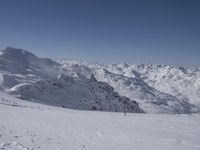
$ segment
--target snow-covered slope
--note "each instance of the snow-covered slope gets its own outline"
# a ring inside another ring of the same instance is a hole
[[[132,70],[136,71],[145,82],[151,86],[159,90],[177,97],[181,99],[185,99],[191,103],[195,105],[200,105],[200,68],[186,68],[178,66],[160,65],[128,65],[125,67],[121,67],[121,72],[120,72],[113,68],[119,68],[116,66],[112,66],[111,69],[113,72],[117,71],[118,73],[123,74],[128,77],[130,77],[134,74],[130,72]]]
[[[47,58],[39,58],[30,52],[26,51],[22,49],[17,49],[9,47],[4,50],[1,51],[0,60],[0,70],[9,72],[13,74],[18,74],[27,75],[31,74],[36,76],[36,75],[44,77],[51,77],[56,75],[57,73],[58,75],[58,71],[60,64],[59,64],[52,60]]]
[[[141,112],[152,113],[194,113],[200,111],[200,68],[187,68],[164,65],[136,65],[124,64],[106,65],[95,63],[90,63],[82,61],[77,61],[70,59],[59,59],[55,61],[45,58],[39,58],[33,54],[21,49],[7,48],[1,52],[0,59],[0,90],[17,95],[23,99],[58,106],[77,109],[90,110],[115,111]]]
[[[200,150],[200,118],[199,114],[187,115],[146,114],[141,114],[131,113],[124,117],[123,113],[98,112],[90,111],[85,111],[66,109],[59,107],[54,107],[31,102],[29,101],[23,101],[5,93],[0,93],[0,149],[3,150],[79,150],[145,150]]]
[[[182,67],[177,68],[179,71],[171,71],[171,76],[165,72],[160,71],[160,72],[155,69],[149,69],[148,65],[130,65],[126,64],[108,65],[103,65],[95,63],[90,63],[72,60],[70,59],[64,59],[62,60],[58,60],[59,63],[61,63],[63,68],[71,68],[73,71],[83,75],[84,76],[89,76],[90,74],[94,74],[97,80],[100,81],[106,82],[112,86],[120,95],[126,96],[131,99],[139,103],[140,107],[146,112],[153,113],[183,113],[198,112],[200,107],[199,102],[200,95],[200,90],[198,90],[200,86],[199,81],[200,77],[198,71],[193,71],[190,68],[190,75],[186,74],[184,77],[184,68]],[[164,70],[166,66],[154,65],[149,65],[159,67]],[[168,76],[164,82],[160,76]],[[182,76],[180,76],[180,72],[182,72]],[[192,88],[195,84],[196,88]],[[171,67],[172,70],[176,67]],[[191,79],[187,76],[192,76]],[[156,76],[158,78],[152,78]],[[194,97],[197,99],[192,99]],[[183,88],[187,87],[187,89]]]
[[[149,149],[160,150],[200,150],[200,118],[199,114],[175,114],[171,115],[163,114],[146,114],[149,113],[191,113],[199,111],[199,69],[189,69],[169,66],[139,65],[130,65],[126,64],[110,65],[106,66],[95,63],[82,62],[71,60],[59,60],[56,62],[50,59],[38,58],[33,54],[20,49],[8,48],[0,53],[0,150],[64,150],[68,149],[73,150],[128,150],[132,149],[143,150]],[[86,111],[88,110],[112,111],[108,112]],[[129,113],[125,116],[123,111],[140,113]],[[141,113],[143,110],[147,113]]]
[[[0,72],[1,80],[0,84],[1,90],[5,91],[11,94],[19,95],[19,97],[23,99],[51,105],[76,109],[88,110],[111,111],[116,111],[139,112],[143,112],[135,101],[133,101],[126,97],[120,95],[116,92],[113,89],[109,84],[102,82],[97,81],[93,75],[89,77],[82,76],[75,72],[71,71],[66,68],[62,68],[60,64],[50,59],[38,58],[33,54],[26,51],[20,49],[10,48],[6,48],[6,50],[3,50],[0,56]]]
[[[198,68],[186,68],[178,66],[160,65],[111,65],[108,67],[110,71],[118,74],[122,74],[127,77],[133,77],[136,71],[138,75],[145,82],[150,86],[160,91],[174,96],[178,98],[179,99],[184,100],[194,105],[199,106],[200,106],[200,69]]]

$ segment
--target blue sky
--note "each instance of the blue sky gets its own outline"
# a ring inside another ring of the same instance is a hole
[[[90,61],[109,63],[125,62],[130,63],[151,63],[168,64],[191,65],[200,65],[200,0],[0,0],[0,48],[2,49],[8,46],[12,46],[29,50],[42,57],[49,57],[53,58],[60,57],[72,58]]]

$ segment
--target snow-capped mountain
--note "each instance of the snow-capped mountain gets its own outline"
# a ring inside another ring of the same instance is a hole
[[[83,75],[84,76],[89,76],[90,73],[94,74],[96,79],[99,81],[107,82],[109,84],[121,95],[125,96],[131,99],[136,101],[145,112],[152,113],[183,113],[198,112],[200,107],[199,103],[200,95],[200,73],[199,69],[169,66],[167,65],[150,65],[144,64],[138,65],[120,64],[108,65],[104,65],[96,63],[90,63],[82,61],[77,61],[70,59],[62,59],[57,62],[61,63],[63,68],[71,68],[73,71]]]
[[[1,75],[0,84],[1,90],[18,96],[23,99],[46,104],[51,105],[69,108],[85,110],[113,111],[117,111],[124,112],[122,111],[133,112],[143,112],[135,101],[131,100],[124,96],[120,96],[108,83],[97,81],[93,75],[89,77],[82,76],[81,74],[72,71],[67,68],[62,68],[61,64],[58,63],[50,59],[38,58],[33,54],[29,52],[19,49],[11,48],[7,48],[3,50],[0,56],[0,77]]]
[[[200,68],[191,68],[177,67],[165,65],[150,65],[144,64],[138,65],[122,64],[106,65],[95,63],[90,63],[83,61],[76,61],[72,59],[61,59],[53,60],[46,58],[40,58],[29,52],[21,49],[7,48],[2,51],[0,57],[0,90],[15,95],[23,99],[46,104],[69,108],[87,110],[116,111],[138,112],[155,113],[192,113],[199,112],[200,108]]]

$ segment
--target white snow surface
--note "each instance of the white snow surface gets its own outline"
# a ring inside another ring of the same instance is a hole
[[[66,149],[74,150],[132,150],[130,149],[142,150],[200,150],[200,118],[199,114],[187,115],[175,114],[171,115],[163,114],[142,114],[128,113],[125,117],[123,113],[109,112],[104,112],[88,111],[74,110],[63,108],[50,106],[21,100],[5,93],[0,92],[0,150],[68,150]]]

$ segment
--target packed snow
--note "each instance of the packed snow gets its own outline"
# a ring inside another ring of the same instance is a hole
[[[74,150],[129,150],[133,149],[140,150],[147,150],[145,149],[154,150],[200,150],[200,118],[199,114],[188,115],[172,114],[174,115],[161,114],[142,114],[128,113],[125,117],[123,113],[109,112],[103,112],[74,110],[35,103],[28,101],[24,101],[4,93],[0,93],[0,149],[9,150],[65,150],[67,149]]]

